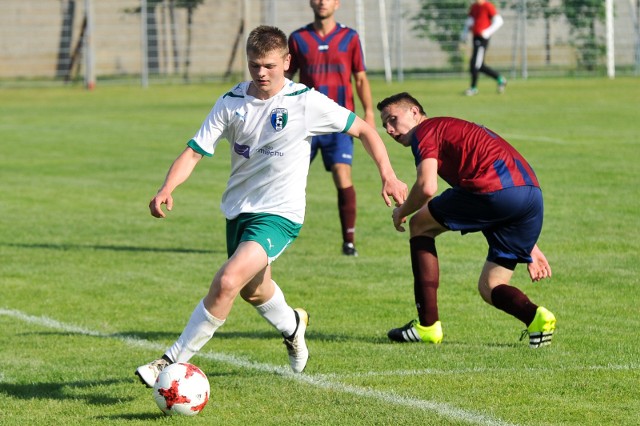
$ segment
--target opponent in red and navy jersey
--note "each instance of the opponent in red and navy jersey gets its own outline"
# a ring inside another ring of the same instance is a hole
[[[537,178],[532,168],[520,153],[500,136],[483,126],[460,119],[449,117],[435,117],[427,119],[418,125],[414,134],[411,146],[417,166],[423,159],[432,158],[438,159],[438,175],[453,187],[460,187],[474,193],[486,193],[517,186],[529,186],[540,187]]]
[[[326,37],[320,36],[314,28],[312,23],[293,32],[289,38],[289,48],[291,55],[291,63],[288,72],[291,76],[299,70],[300,74],[300,82],[321,92],[348,109],[355,111],[351,79],[351,75],[366,70],[364,59],[359,37],[356,31],[339,23]]]

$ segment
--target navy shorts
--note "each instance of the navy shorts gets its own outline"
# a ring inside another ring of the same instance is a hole
[[[341,163],[350,165],[352,164],[354,148],[353,144],[353,140],[350,135],[343,133],[334,133],[330,134],[315,136],[312,138],[311,149],[311,157],[310,161],[313,161],[320,149],[324,166],[327,171],[330,171],[333,165],[337,163]]]
[[[541,232],[543,220],[543,200],[540,188],[529,186],[521,186],[503,189],[495,192],[481,194],[469,192],[459,188],[451,188],[430,200],[428,205],[431,215],[442,225],[452,231],[459,231],[463,234],[482,231],[489,245],[487,260],[514,270],[516,263],[532,263],[530,254]]]

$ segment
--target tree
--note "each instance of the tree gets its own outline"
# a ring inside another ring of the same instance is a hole
[[[193,20],[193,14],[195,10],[205,0],[168,0],[169,16],[169,24],[171,33],[172,45],[171,53],[173,61],[173,67],[176,72],[178,71],[178,59],[179,53],[177,45],[177,41],[174,8],[182,8],[187,10],[186,21],[187,33],[186,48],[183,74],[185,81],[189,81],[189,69],[191,62],[191,51]],[[159,61],[159,49],[158,42],[160,38],[158,35],[158,30],[159,26],[156,17],[156,10],[161,4],[165,4],[165,0],[146,0],[147,18],[147,28],[148,52],[147,59],[150,73],[158,73],[160,68]],[[141,14],[141,7],[123,9],[125,13],[130,13]]]
[[[448,54],[448,63],[456,70],[463,70],[463,56],[459,47],[460,39],[460,35],[463,30],[470,3],[469,0],[420,0],[420,11],[412,19],[414,23],[413,30],[417,33],[418,37],[431,39],[439,44],[441,50]]]
[[[602,0],[562,0],[564,14],[568,21],[571,27],[570,33],[573,37],[572,44],[575,46],[577,53],[578,66],[590,70],[594,70],[597,66],[599,61],[604,55],[606,50],[605,46],[604,37],[597,35],[596,28],[598,23],[603,23],[605,18],[605,2]]]
[[[187,34],[186,47],[184,67],[184,72],[183,76],[185,81],[189,81],[189,70],[191,62],[191,50],[192,36],[193,18],[193,14],[195,10],[205,0],[175,0],[175,6],[177,7],[186,9],[187,13]]]
[[[512,0],[511,8],[518,11],[519,15],[526,6],[526,16],[527,20],[532,20],[540,18],[544,19],[545,60],[548,66],[551,62],[551,21],[562,15],[562,11],[561,8],[551,6],[552,0]]]

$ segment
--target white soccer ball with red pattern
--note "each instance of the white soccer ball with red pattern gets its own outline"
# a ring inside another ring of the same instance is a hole
[[[186,363],[175,363],[168,366],[161,371],[154,385],[153,392],[154,398],[159,408],[167,415],[172,415],[176,414],[180,415],[191,416],[197,415],[206,405],[209,399],[210,391],[210,385],[206,376],[199,368],[192,364]]]

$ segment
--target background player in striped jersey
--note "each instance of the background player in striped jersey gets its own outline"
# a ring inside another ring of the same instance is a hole
[[[409,222],[411,259],[414,278],[414,292],[418,318],[401,327],[389,331],[388,336],[392,341],[438,343],[444,338],[438,312],[437,293],[439,282],[439,265],[434,238],[446,231],[482,232],[489,246],[488,254],[478,282],[478,289],[483,300],[522,321],[527,327],[522,337],[529,334],[531,348],[550,344],[556,321],[554,315],[543,307],[533,304],[523,292],[509,284],[517,263],[527,263],[530,277],[534,282],[551,276],[551,269],[545,257],[536,244],[541,231],[543,219],[543,200],[538,181],[532,168],[518,151],[497,134],[483,126],[452,117],[427,118],[423,108],[417,100],[405,92],[384,99],[377,105],[386,131],[397,142],[412,149],[417,170],[417,178],[405,202],[393,211],[393,222],[397,230],[403,231],[406,218],[413,214]],[[438,175],[452,187],[437,195]]]
[[[491,36],[502,26],[503,21],[494,4],[486,0],[476,0],[470,7],[461,38],[462,42],[466,40],[469,30],[471,30],[473,37],[473,49],[470,64],[471,83],[469,88],[464,92],[468,96],[473,96],[478,93],[477,84],[479,73],[483,73],[495,79],[498,83],[497,87],[498,93],[503,93],[506,87],[507,82],[505,78],[496,71],[485,64],[485,57]]]
[[[362,105],[365,121],[375,129],[374,109],[361,44],[356,31],[336,22],[334,14],[340,5],[340,0],[309,0],[314,14],[314,21],[292,33],[289,38],[289,49],[292,56],[291,63],[287,76],[291,78],[298,70],[300,82],[321,92],[351,111],[355,111],[351,76],[353,76],[357,93]],[[343,254],[357,256],[355,245],[356,193],[353,185],[351,172],[353,155],[353,139],[347,134],[336,133],[314,137],[312,143],[311,162],[320,149],[326,171],[331,171],[334,183],[337,189],[338,205],[343,241]]]

